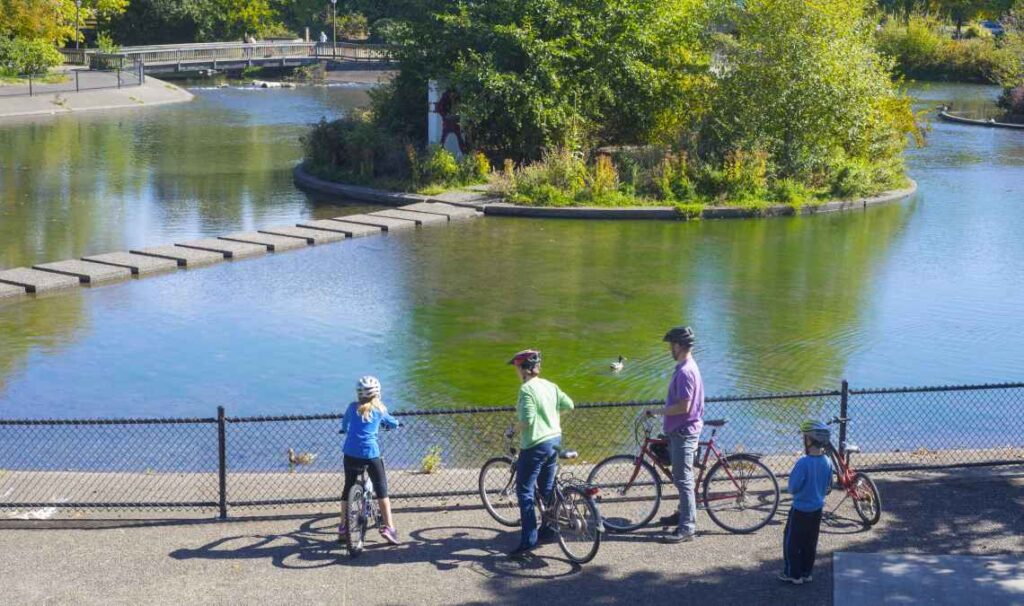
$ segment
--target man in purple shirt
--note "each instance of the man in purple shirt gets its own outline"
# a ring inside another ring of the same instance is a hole
[[[703,425],[704,403],[704,389],[700,371],[691,353],[695,340],[694,331],[689,327],[677,327],[670,330],[662,340],[670,344],[671,354],[677,364],[669,387],[665,408],[646,411],[648,415],[664,415],[664,433],[668,436],[673,478],[679,493],[679,507],[676,513],[661,519],[662,525],[676,525],[675,531],[664,538],[665,542],[676,543],[692,541],[695,535],[696,505],[694,490],[694,459]]]

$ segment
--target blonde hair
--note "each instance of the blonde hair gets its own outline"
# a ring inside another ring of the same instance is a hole
[[[372,416],[374,410],[378,411],[383,414],[387,413],[387,408],[381,400],[379,396],[375,396],[367,400],[360,399],[359,405],[357,408],[357,412],[363,420],[365,422],[369,422]]]

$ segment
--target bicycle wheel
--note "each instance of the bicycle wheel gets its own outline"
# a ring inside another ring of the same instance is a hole
[[[506,456],[493,458],[487,461],[481,469],[478,483],[480,496],[486,510],[497,522],[505,526],[516,527],[521,524],[520,515],[517,498],[515,492],[515,464],[511,458]]]
[[[357,484],[350,488],[348,495],[348,504],[349,510],[347,524],[349,554],[354,557],[360,554],[363,550],[367,524],[366,509],[364,502],[364,490],[361,485]]]
[[[644,460],[637,468],[636,457],[629,455],[616,455],[603,460],[594,467],[588,477],[587,484],[600,489],[595,499],[604,518],[604,526],[611,531],[625,532],[635,530],[650,522],[658,510],[661,499],[661,485],[654,467]]]
[[[755,457],[747,455],[734,455],[715,463],[704,482],[702,497],[709,517],[724,530],[741,534],[754,532],[768,523],[776,513],[780,496],[778,483],[773,473]]]
[[[558,504],[557,515],[558,538],[561,549],[568,559],[573,562],[582,564],[591,561],[596,555],[601,543],[601,515],[596,504],[577,487],[565,488],[563,501]]]
[[[873,526],[880,520],[882,504],[879,492],[873,480],[864,473],[857,473],[853,476],[851,495],[853,499],[854,508],[866,526]]]

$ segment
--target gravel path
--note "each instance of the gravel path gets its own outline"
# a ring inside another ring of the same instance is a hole
[[[595,561],[581,568],[568,564],[556,546],[546,546],[527,564],[512,563],[501,555],[517,541],[517,534],[497,525],[480,509],[437,511],[399,511],[397,519],[406,543],[396,548],[383,547],[376,539],[361,557],[351,560],[333,541],[337,517],[326,515],[244,520],[222,523],[200,520],[0,522],[0,579],[4,580],[4,603],[243,603],[266,602],[361,604],[641,604],[653,600],[677,603],[738,604],[832,604],[831,555],[837,551],[975,555],[1024,554],[1024,466],[997,469],[877,475],[885,507],[881,524],[868,531],[860,527],[848,502],[838,507],[837,518],[824,525],[814,583],[797,587],[781,585],[774,577],[780,566],[780,539],[783,517],[753,536],[725,535],[700,512],[698,522],[704,534],[694,543],[670,546],[658,543],[659,529],[607,537]]]

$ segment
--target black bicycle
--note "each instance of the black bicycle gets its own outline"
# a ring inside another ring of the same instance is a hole
[[[552,495],[547,503],[539,494],[536,500],[541,522],[555,531],[561,549],[570,561],[581,564],[591,561],[598,552],[604,530],[603,519],[594,498],[599,491],[574,475],[571,471],[560,471],[556,477]],[[515,427],[511,426],[505,433],[510,455],[492,458],[483,465],[479,479],[480,495],[486,510],[500,523],[507,526],[520,526],[521,522],[515,490],[516,463],[518,458],[518,450],[515,445]],[[578,452],[558,448],[559,459],[571,460],[578,457]]]
[[[339,542],[347,544],[350,556],[355,557],[362,553],[368,528],[381,528],[381,516],[376,494],[365,468],[360,473],[357,483],[350,488],[347,499],[348,505],[347,536],[339,538]]]

